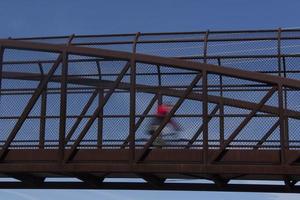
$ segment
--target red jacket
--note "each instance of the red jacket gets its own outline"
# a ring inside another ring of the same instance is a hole
[[[162,104],[158,106],[157,109],[157,114],[156,112],[157,116],[161,117],[165,117],[170,111],[170,109],[167,105],[163,104]]]
[[[157,117],[162,117],[160,118],[166,117],[171,110],[171,107],[165,104],[162,104],[158,106],[157,109],[157,114],[156,112]],[[179,128],[178,124],[174,121],[170,119],[169,122],[175,129],[179,129]]]

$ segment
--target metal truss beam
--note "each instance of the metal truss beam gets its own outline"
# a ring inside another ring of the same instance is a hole
[[[252,110],[257,104],[252,102],[242,100],[234,99],[223,97],[208,95],[207,97],[209,103],[219,104],[221,103],[226,106],[238,107],[244,109]],[[146,85],[137,84],[136,87],[138,92],[142,92],[155,94],[159,93],[162,95],[177,97],[179,97],[182,95],[182,91],[174,89],[160,88],[155,87]],[[100,85],[104,88],[110,89],[114,83],[113,81],[109,81],[84,78],[72,78],[68,77],[68,83],[75,84],[83,85],[96,86],[95,87]],[[29,73],[5,72],[3,72],[3,78],[10,79],[33,80],[40,80],[40,75]],[[276,115],[278,116],[279,112],[277,107],[267,105],[263,105],[259,110],[259,111]],[[300,119],[300,112],[288,109],[284,109],[285,111],[285,116],[296,119]],[[204,95],[193,92],[191,92],[186,98],[191,100],[195,100],[202,101]],[[118,86],[118,89],[129,90],[130,84],[121,82]],[[50,80],[58,83],[61,78],[55,77]]]
[[[62,55],[60,55],[48,73],[47,76],[40,81],[40,83],[30,99],[28,103],[24,109],[21,115],[13,129],[7,138],[3,147],[1,150],[0,155],[0,160],[3,160],[5,157],[8,151],[8,149],[11,143],[16,136],[18,132],[22,126],[30,112],[34,106],[39,97],[42,93],[50,79],[53,75],[60,64],[60,63],[62,60]]]
[[[260,82],[275,85],[281,84],[284,86],[297,89],[300,89],[300,81],[292,79],[274,76],[260,73],[237,69],[226,67],[220,67],[215,65],[200,63],[189,61],[163,57],[140,54],[136,53],[135,56],[135,60],[136,62],[152,64],[154,68],[158,65],[165,66],[172,66],[172,67],[196,71],[202,72],[203,71],[207,71],[207,73],[217,74]],[[30,42],[7,40],[0,39],[0,44],[5,48],[40,51],[49,52],[55,52],[59,53],[66,52],[70,54],[77,55],[93,57],[108,58],[117,60],[121,60],[130,61],[132,58],[132,53],[130,53],[119,51],[114,51],[106,49],[98,49],[92,48],[71,46],[47,44],[42,43]]]
[[[77,150],[77,148],[84,137],[94,122],[97,117],[98,117],[100,112],[107,102],[123,78],[125,74],[128,70],[130,66],[130,65],[129,61],[124,67],[115,81],[113,86],[107,93],[104,98],[104,100],[97,108],[94,112],[92,116],[87,123],[72,146],[70,151],[66,156],[64,160],[66,162],[67,162],[72,159],[75,155]]]
[[[226,141],[221,147],[216,154],[211,158],[211,162],[218,161],[224,156],[224,153],[226,153],[226,149],[229,145],[237,136],[241,131],[249,122],[253,117],[262,105],[264,105],[270,98],[275,92],[277,88],[274,85],[269,92],[267,92],[267,93],[257,105],[248,115],[233,132]]]
[[[168,114],[163,120],[157,129],[156,129],[151,137],[144,146],[144,147],[141,154],[137,157],[136,161],[140,162],[140,161],[144,160],[151,150],[150,147],[154,141],[159,135],[163,129],[180,106],[198,82],[202,77],[202,74],[198,74],[193,80],[188,88],[184,91],[183,92],[179,98],[176,103]]]

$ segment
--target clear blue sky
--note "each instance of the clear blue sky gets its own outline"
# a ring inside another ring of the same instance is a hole
[[[300,27],[299,21],[300,17],[300,0],[207,0],[203,1],[197,0],[103,0],[0,0],[0,38],[77,34],[96,34],[119,33],[152,32],[191,31],[244,29],[266,29],[294,27]],[[287,199],[291,200],[299,199],[300,195],[245,193],[198,192],[166,192],[144,191],[111,191],[107,190],[99,191],[81,190],[77,191],[71,190],[0,190],[0,199],[20,200],[53,199],[93,200],[97,199],[110,200],[120,199],[129,200],[141,199],[145,200],[156,199],[170,199],[174,200],[189,199],[216,199],[229,200],[242,199],[246,200],[255,199]]]

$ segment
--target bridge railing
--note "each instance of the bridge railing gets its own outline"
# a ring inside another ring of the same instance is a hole
[[[283,151],[300,148],[300,139],[297,133],[300,114],[298,103],[299,87],[298,75],[299,75],[297,51],[300,32],[296,30],[279,30],[262,31],[181,33],[112,35],[108,36],[79,36],[46,38],[12,39],[0,41],[1,51],[1,135],[3,154],[10,149],[18,148],[41,149],[53,148],[70,150],[69,159],[76,154],[77,149],[88,149],[92,148],[103,149],[117,148],[122,149],[142,149],[140,159],[147,155],[147,151],[156,147],[179,149],[203,149],[206,153],[210,149],[219,149],[214,159],[219,159],[224,152],[230,149],[275,149]],[[163,102],[171,102],[175,107],[152,136],[147,134],[151,121],[155,118],[156,106]],[[181,125],[182,131],[164,136],[164,145],[155,145],[156,138],[162,134],[170,118]],[[122,50],[129,53],[108,50]],[[284,46],[294,41],[293,45]],[[157,53],[150,53],[152,48]],[[127,49],[121,45],[129,45]],[[159,55],[159,57],[143,54]]]

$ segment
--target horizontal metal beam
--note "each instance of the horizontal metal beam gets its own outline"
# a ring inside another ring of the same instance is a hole
[[[64,173],[68,174],[73,173],[123,173],[127,174],[134,173],[132,174],[143,173],[155,173],[178,174],[186,173],[197,174],[236,174],[259,175],[265,177],[265,181],[269,179],[267,177],[279,176],[287,175],[294,176],[300,174],[300,165],[294,165],[282,166],[274,164],[268,164],[259,163],[255,164],[217,164],[219,165],[212,164],[186,163],[178,160],[177,164],[174,162],[148,163],[142,163],[131,165],[127,161],[121,162],[119,161],[114,163],[110,162],[102,163],[91,162],[71,163],[56,165],[58,164],[54,162],[20,163],[4,163],[0,165],[0,171],[3,173]]]
[[[255,103],[241,100],[215,96],[208,95],[208,102],[218,104],[222,103],[226,106],[238,107],[244,109],[252,110],[257,104]],[[108,89],[112,87],[114,83],[113,81],[100,80],[94,79],[82,78],[68,77],[67,80],[68,83],[73,84],[85,85],[103,88],[108,88]],[[164,88],[160,88],[152,86],[137,84],[136,88],[138,92],[142,92],[156,94],[159,92],[163,95],[170,96],[179,97],[182,95],[183,91],[178,90],[174,89]],[[40,80],[42,75],[31,73],[25,73],[11,72],[3,71],[3,78],[10,79],[35,80]],[[277,107],[265,105],[258,110],[260,111],[272,114],[278,115],[279,112]],[[300,112],[292,110],[285,109],[285,116],[292,117],[290,118],[300,119]],[[203,95],[195,92],[191,92],[187,97],[187,99],[202,101],[203,99]],[[118,85],[118,89],[129,90],[131,84],[122,82]],[[53,77],[50,81],[60,82],[60,77]]]
[[[0,182],[0,189],[98,189],[121,190],[163,190],[186,191],[219,191],[242,192],[258,192],[285,193],[300,193],[300,186],[287,187],[284,185],[276,185],[240,184],[227,184],[222,186],[214,184],[185,183],[166,183],[158,185],[147,183],[118,182],[105,182],[98,185],[79,182],[46,182],[38,184],[17,182]]]

